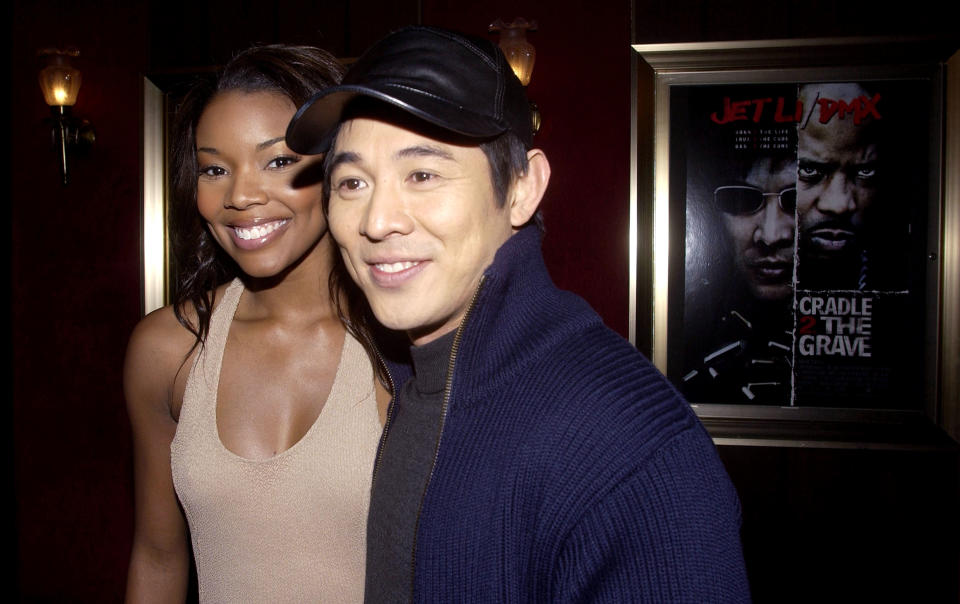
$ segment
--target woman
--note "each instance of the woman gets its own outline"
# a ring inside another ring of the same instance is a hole
[[[284,133],[297,107],[317,91],[338,81],[343,71],[330,54],[310,47],[269,46],[252,48],[236,56],[212,83],[199,84],[185,97],[174,126],[172,235],[178,272],[175,302],[144,317],[131,336],[124,371],[124,388],[134,437],[136,525],[127,586],[127,601],[183,601],[187,590],[192,540],[201,601],[362,601],[364,580],[365,531],[372,466],[388,396],[376,379],[365,345],[367,324],[345,277],[322,211],[322,158],[296,155],[284,143]]]

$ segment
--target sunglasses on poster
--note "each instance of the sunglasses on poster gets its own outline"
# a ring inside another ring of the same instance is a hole
[[[760,211],[764,205],[767,197],[774,196],[778,198],[778,205],[783,212],[793,214],[796,207],[796,187],[786,188],[778,193],[767,193],[758,188],[740,185],[718,186],[714,192],[714,197],[717,208],[726,213],[738,215],[754,214]]]

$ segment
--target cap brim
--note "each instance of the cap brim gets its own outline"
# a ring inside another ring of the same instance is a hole
[[[316,94],[300,108],[290,122],[286,134],[286,144],[295,152],[306,154],[317,154],[326,152],[329,148],[335,126],[341,119],[344,109],[350,101],[358,96],[364,96],[376,99],[394,106],[433,125],[458,135],[476,139],[492,138],[508,130],[508,125],[493,125],[489,117],[478,115],[464,108],[418,90],[386,82],[382,87],[352,85],[348,84],[330,87]]]

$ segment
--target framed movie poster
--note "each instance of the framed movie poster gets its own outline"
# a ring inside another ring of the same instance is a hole
[[[954,49],[936,43],[881,40],[785,40],[781,41],[638,46],[637,90],[653,98],[645,126],[642,100],[637,99],[637,224],[643,223],[640,199],[644,188],[651,196],[646,223],[651,234],[652,357],[715,434],[775,436],[783,440],[845,442],[858,447],[877,440],[902,442],[927,438],[904,430],[908,424],[921,431],[938,417],[943,183],[945,62]],[[646,150],[640,136],[646,126],[651,136]]]

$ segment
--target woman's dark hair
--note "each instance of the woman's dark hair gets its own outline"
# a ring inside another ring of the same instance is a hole
[[[176,270],[173,310],[179,322],[197,338],[193,347],[202,346],[208,334],[216,287],[242,274],[239,268],[211,236],[197,208],[198,164],[196,150],[196,127],[204,110],[216,95],[227,91],[258,92],[275,92],[288,97],[297,108],[322,89],[339,83],[344,71],[343,66],[329,53],[319,48],[278,44],[252,47],[237,54],[214,76],[199,80],[190,88],[179,105],[173,122],[171,167],[173,192],[170,213],[170,234]],[[371,347],[371,315],[363,297],[347,273],[339,253],[333,253],[334,262],[328,285],[331,298],[344,325],[363,344],[382,378],[382,368]],[[192,321],[185,311],[189,303],[196,313],[196,323]]]

